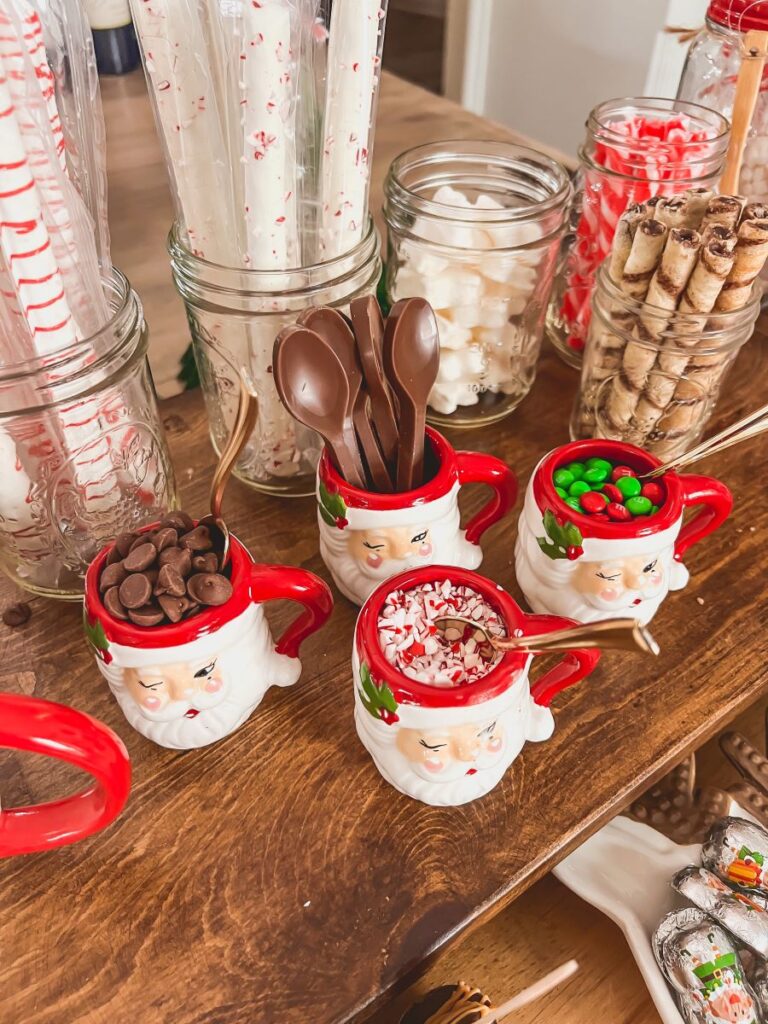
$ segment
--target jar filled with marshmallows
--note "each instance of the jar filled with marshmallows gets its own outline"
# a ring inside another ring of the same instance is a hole
[[[428,419],[435,424],[473,426],[501,419],[518,405],[532,386],[560,242],[565,228],[571,188],[567,172],[557,162],[534,150],[506,143],[459,141],[424,145],[403,153],[391,165],[385,184],[384,211],[388,229],[386,297],[389,304],[406,297],[424,296],[435,309],[440,333],[440,370],[429,400]]]

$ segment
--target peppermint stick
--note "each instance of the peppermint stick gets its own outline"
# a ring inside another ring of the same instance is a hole
[[[321,173],[321,227],[320,246],[323,259],[329,259],[347,252],[360,242],[365,227],[370,167],[369,143],[379,80],[379,35],[383,32],[385,15],[380,0],[334,0],[331,17],[326,90]]]

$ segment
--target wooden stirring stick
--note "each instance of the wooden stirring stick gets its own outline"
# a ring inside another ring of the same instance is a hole
[[[720,183],[720,191],[724,194],[732,194],[737,192],[746,141],[760,89],[764,65],[768,56],[768,31],[751,30],[746,32],[744,42],[744,53],[738,75],[731,121],[731,135],[725,161],[725,167]]]
[[[482,1024],[503,1024],[503,1019],[511,1014],[543,996],[576,973],[579,969],[579,964],[575,959],[571,959],[523,990],[518,994],[496,1008],[492,1008],[490,1014],[482,1018]]]

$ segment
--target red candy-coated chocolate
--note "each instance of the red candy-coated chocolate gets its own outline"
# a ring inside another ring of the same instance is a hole
[[[621,465],[613,468],[611,475],[611,480],[615,483],[620,477],[636,477],[637,475],[635,471],[629,467]]]
[[[580,501],[583,509],[588,513],[593,514],[601,512],[605,509],[608,499],[600,491],[590,491],[580,495]]]
[[[607,498],[609,502],[616,502],[622,505],[624,498],[622,493],[616,485],[612,483],[606,483],[603,487],[602,492]]]
[[[660,506],[663,502],[665,497],[665,492],[662,485],[653,481],[649,481],[642,486],[641,495],[651,500],[652,504]]]
[[[607,513],[610,518],[616,521],[627,521],[633,518],[632,514],[625,506],[616,502],[612,502],[607,505],[606,510]]]

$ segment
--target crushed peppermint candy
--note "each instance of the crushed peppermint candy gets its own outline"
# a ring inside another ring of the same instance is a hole
[[[403,674],[421,683],[447,687],[467,685],[477,681],[490,672],[501,657],[471,624],[456,623],[441,631],[436,624],[439,619],[466,619],[476,623],[489,635],[504,636],[507,632],[502,618],[483,597],[468,586],[453,586],[449,579],[441,582],[422,584],[408,591],[394,590],[387,597],[378,620],[379,642],[386,659]]]

